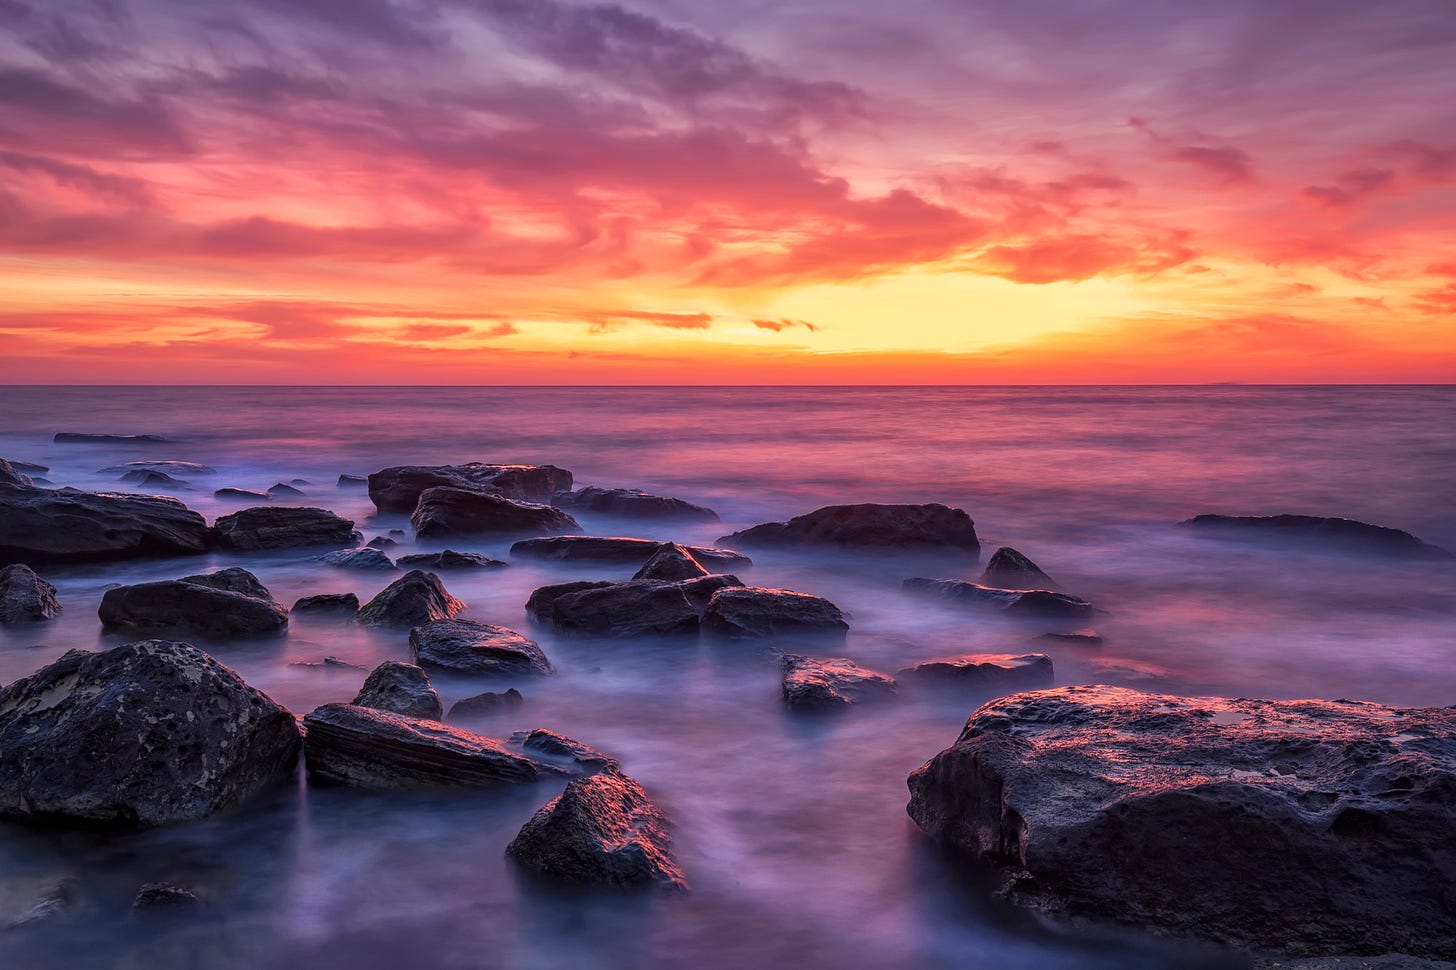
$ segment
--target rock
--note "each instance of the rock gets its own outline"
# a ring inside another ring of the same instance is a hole
[[[37,622],[52,619],[62,611],[55,587],[41,578],[26,565],[17,563],[0,569],[0,624],[15,624]]]
[[[409,637],[411,659],[422,667],[475,675],[528,675],[553,673],[554,668],[536,643],[513,630],[472,620],[439,619],[411,629]]]
[[[369,480],[365,477],[346,474],[339,474],[335,487],[341,488],[360,489],[367,489]]]
[[[232,487],[218,489],[213,493],[215,498],[242,501],[268,501],[272,499],[267,493]]]
[[[216,468],[196,462],[177,460],[144,460],[128,462],[99,469],[97,474],[127,473],[137,470],[187,474],[215,474]]]
[[[665,543],[652,556],[633,576],[633,580],[654,580],[671,582],[709,575],[710,571],[700,564],[685,547],[674,543]]]
[[[1456,909],[1451,906],[1451,873],[1456,872],[1456,839],[1449,838],[1456,795],[1456,708],[1410,710],[1349,701],[1278,701],[1180,697],[1101,686],[1080,686],[1005,697],[977,709],[956,742],[909,776],[909,814],[929,836],[1002,872],[1013,900],[1073,916],[1155,926],[1172,933],[1296,955],[1397,953],[1436,958],[1456,953]]]
[[[510,550],[511,556],[563,562],[586,561],[643,565],[668,543],[637,538],[579,536],[556,536],[527,539],[514,543]],[[684,546],[697,562],[714,572],[752,566],[752,561],[746,556],[731,550],[697,546]]]
[[[572,484],[572,473],[554,466],[468,464],[461,465],[429,466],[398,466],[384,469],[368,476],[369,497],[381,512],[413,512],[424,491],[432,487],[443,486],[491,490],[508,498],[526,502],[547,503],[559,492],[570,491]]]
[[[521,731],[512,734],[509,740],[512,745],[517,746],[532,757],[558,765],[575,774],[590,774],[609,768],[620,768],[618,760],[575,740],[545,729],[535,729],[528,732]]]
[[[136,913],[185,910],[196,908],[202,905],[202,900],[195,891],[187,888],[164,883],[152,882],[142,886],[133,900],[132,909]]]
[[[60,817],[101,823],[156,824],[200,818],[236,804],[292,776],[301,741],[295,716],[198,649],[188,644],[148,640],[97,653],[73,650],[43,669],[0,690],[0,814],[45,819]]]
[[[141,487],[174,490],[191,490],[191,485],[184,481],[179,480],[164,472],[137,469],[125,474],[120,478],[124,482]]]
[[[439,721],[444,713],[441,701],[424,670],[414,665],[390,660],[382,663],[371,672],[353,701],[354,705],[410,717]]]
[[[477,489],[441,486],[425,489],[411,518],[411,524],[421,538],[475,534],[549,534],[580,527],[570,515],[552,506],[517,501],[491,492]]]
[[[361,665],[345,661],[331,655],[317,661],[299,661],[291,663],[290,666],[336,670],[366,670],[367,668]]]
[[[169,443],[170,439],[155,434],[55,433],[53,443],[104,443],[137,444]]]
[[[1041,634],[1038,639],[1066,645],[1089,647],[1100,647],[1105,642],[1103,637],[1094,631],[1081,631],[1077,632],[1052,632]]]
[[[50,472],[50,467],[41,464],[13,459],[0,459],[0,462],[7,462],[12,470],[27,475],[42,475]]]
[[[735,576],[728,574],[714,574],[693,579],[682,580],[672,584],[681,591],[700,616],[706,611],[713,597],[720,589],[744,587],[744,583]]]
[[[353,527],[353,522],[321,508],[303,507],[254,507],[217,518],[215,529],[219,544],[225,548],[246,551],[319,545],[354,546],[363,538]]]
[[[556,602],[569,595],[587,589],[600,589],[620,585],[613,581],[574,581],[566,583],[549,585],[538,588],[532,592],[525,606],[525,611],[529,617],[541,623],[554,624]]]
[[[1051,686],[1054,682],[1053,664],[1047,655],[1038,653],[1022,655],[998,654],[969,654],[927,661],[899,671],[897,675],[903,681],[913,681],[927,686],[966,687],[975,690],[993,690],[997,691],[1028,690]]]
[[[270,602],[274,601],[270,592],[253,573],[240,567],[228,567],[205,574],[196,574],[180,578],[179,582],[190,583],[233,592]]]
[[[1264,516],[1238,516],[1202,514],[1178,524],[1213,536],[1242,539],[1270,544],[1305,545],[1343,551],[1381,555],[1396,558],[1446,560],[1454,557],[1448,550],[1424,542],[1402,530],[1374,525],[1345,518],[1287,514]]]
[[[332,552],[320,557],[320,561],[332,567],[359,570],[395,570],[395,564],[382,552],[375,548],[363,547]]]
[[[781,523],[767,523],[720,538],[720,543],[764,546],[837,545],[877,547],[913,547],[964,550],[978,555],[980,547],[972,519],[964,511],[937,504],[909,505],[857,504],[824,507]]]
[[[346,615],[352,617],[359,612],[359,601],[355,593],[343,593],[341,594],[321,594],[303,597],[295,602],[290,612],[294,614],[323,615]]]
[[[646,886],[667,889],[686,889],[686,881],[671,853],[671,839],[666,818],[637,782],[614,768],[569,782],[562,794],[537,811],[509,845],[506,851],[525,867],[567,880],[623,888]]]
[[[586,487],[573,492],[562,493],[551,500],[554,504],[587,512],[645,519],[695,521],[716,521],[720,518],[713,510],[680,499],[650,494],[637,489]]]
[[[398,545],[398,541],[387,536],[375,536],[364,545],[368,548],[382,550]]]
[[[534,592],[527,605],[527,612],[538,620],[549,623],[560,632],[576,635],[611,637],[695,635],[699,629],[699,610],[676,584],[647,581],[633,581],[624,583],[560,584],[568,589],[547,587]]]
[[[411,627],[442,619],[452,619],[466,607],[465,603],[450,595],[436,574],[413,570],[383,589],[359,611],[359,621],[370,626]]]
[[[887,675],[861,667],[852,661],[841,658],[818,659],[789,654],[783,657],[784,678],[782,685],[784,699],[790,707],[807,709],[834,708],[887,697],[896,694],[896,681]]]
[[[464,787],[471,788],[536,781],[544,771],[530,759],[508,751],[501,742],[432,721],[421,720],[347,704],[327,704],[304,717],[306,766],[311,780],[375,790],[408,790],[424,788]]]
[[[0,459],[0,485],[9,485],[27,488],[34,486],[34,480],[18,468],[15,464],[5,459]]]
[[[67,488],[56,490],[0,485],[0,563],[86,562],[199,553],[211,546],[212,537],[202,517],[175,499],[168,497],[85,492]]]
[[[288,499],[305,497],[306,493],[290,484],[279,482],[267,489],[268,496],[272,499]]]
[[[487,692],[462,699],[451,706],[445,720],[453,722],[458,720],[475,718],[494,714],[521,706],[524,702],[524,696],[515,688],[510,688],[503,692]]]
[[[288,613],[267,595],[257,596],[226,585],[227,578],[211,584],[210,577],[196,576],[181,580],[172,580],[113,587],[103,594],[98,614],[106,630],[136,633],[165,632],[214,638],[225,638],[275,635],[287,630]],[[227,571],[242,573],[262,590],[255,578],[243,569]]]
[[[1014,617],[1062,620],[1079,620],[1089,618],[1097,612],[1089,602],[1068,594],[1046,590],[1015,590],[997,589],[966,582],[920,578],[909,578],[904,581],[903,588],[909,592],[933,596],[954,603],[992,611],[1000,611]]]
[[[40,925],[73,912],[77,903],[77,880],[73,877],[66,877],[46,888],[38,898],[33,898],[25,908],[13,917],[0,922],[0,929],[11,930],[24,929]]]
[[[724,637],[742,639],[816,635],[842,638],[850,627],[842,613],[830,600],[789,590],[752,587],[729,587],[716,591],[701,619],[704,632]]]
[[[1013,548],[1001,547],[993,554],[980,578],[980,584],[987,587],[1016,590],[1056,590],[1057,584],[1031,560]]]
[[[508,563],[477,553],[446,550],[441,552],[416,554],[400,557],[396,564],[402,567],[447,570],[506,567]]]

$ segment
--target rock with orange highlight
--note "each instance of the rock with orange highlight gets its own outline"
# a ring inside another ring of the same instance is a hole
[[[368,476],[369,497],[381,512],[413,512],[424,490],[439,486],[485,489],[515,500],[540,503],[550,502],[557,493],[569,491],[572,486],[572,473],[553,465],[493,465],[475,462],[458,465],[426,466],[397,466],[383,469]]]
[[[426,538],[465,535],[545,535],[579,529],[579,524],[570,515],[552,506],[514,500],[493,492],[475,488],[439,486],[424,490],[411,517],[411,523],[420,537]]]

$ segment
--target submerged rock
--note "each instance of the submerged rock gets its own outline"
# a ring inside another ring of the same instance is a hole
[[[1300,544],[1401,558],[1443,560],[1453,559],[1453,553],[1440,547],[1428,544],[1405,531],[1344,518],[1288,514],[1264,516],[1238,516],[1203,514],[1184,521],[1180,525],[1211,535],[1277,544]]]
[[[993,554],[980,578],[980,585],[995,588],[1018,590],[1056,590],[1057,584],[1030,559],[1013,548],[1001,547]]]
[[[330,566],[337,568],[371,571],[390,571],[396,568],[395,563],[385,554],[378,549],[367,547],[335,551],[320,557],[320,561]]]
[[[205,464],[182,460],[139,460],[106,467],[98,470],[98,474],[123,473],[138,470],[188,474],[216,474],[216,469]]]
[[[210,547],[213,538],[202,516],[175,499],[159,496],[85,492],[69,488],[57,489],[0,485],[0,563],[90,562],[199,553]]]
[[[382,663],[370,673],[352,703],[358,706],[402,715],[407,717],[440,720],[443,714],[442,704],[425,671],[416,665],[390,660]]]
[[[957,741],[910,776],[909,815],[933,838],[1001,872],[1013,900],[1073,916],[1119,921],[1256,949],[1300,955],[1397,953],[1436,958],[1456,953],[1456,910],[1450,905],[1451,873],[1456,872],[1456,839],[1449,838],[1456,804],[1456,708],[1410,710],[1349,701],[1277,701],[1179,697],[1106,687],[1067,687],[995,700],[974,712]]]
[[[414,627],[436,620],[453,618],[466,607],[465,603],[450,595],[437,575],[419,570],[413,570],[383,589],[359,611],[359,621],[368,626]]]
[[[510,688],[503,692],[486,692],[462,699],[451,706],[446,716],[446,720],[452,722],[495,714],[521,706],[524,702],[524,696],[515,688]]]
[[[918,682],[925,685],[1002,691],[1025,690],[1051,686],[1054,682],[1054,669],[1051,659],[1043,653],[1021,655],[1003,654],[969,654],[926,661],[901,670],[896,674],[901,680]]]
[[[53,443],[110,443],[133,444],[169,443],[170,439],[154,434],[122,434],[100,433],[63,433],[54,434]]]
[[[716,521],[720,518],[713,510],[680,499],[655,495],[637,489],[586,487],[578,490],[557,495],[551,502],[562,507],[595,513],[637,518],[691,521]]]
[[[165,883],[154,882],[145,884],[140,888],[133,901],[132,910],[138,913],[153,913],[161,911],[173,911],[193,909],[202,905],[202,900],[196,892],[188,888]]]
[[[877,547],[939,548],[979,553],[980,546],[972,519],[964,511],[939,504],[893,505],[867,504],[828,506],[783,522],[766,523],[720,538],[718,542],[753,546],[837,545]]]
[[[355,546],[363,537],[354,530],[354,523],[327,510],[309,507],[265,507],[246,509],[217,518],[214,528],[219,544],[228,549],[248,551],[321,545]]]
[[[809,635],[828,636],[842,638],[850,628],[843,613],[828,599],[789,590],[740,586],[724,588],[714,593],[702,618],[703,631],[719,636],[740,639],[766,638]]]
[[[510,629],[470,620],[440,619],[411,629],[409,637],[411,659],[422,667],[469,674],[496,675],[528,675],[553,673],[554,668],[535,642]]]
[[[578,741],[545,729],[535,729],[528,732],[523,731],[512,734],[509,741],[534,758],[558,765],[574,774],[590,774],[608,768],[621,767],[616,759]]]
[[[510,547],[511,556],[563,562],[586,561],[643,565],[668,543],[638,538],[581,536],[554,536],[520,540]],[[751,558],[732,550],[698,546],[684,546],[697,562],[714,572],[752,566]]]
[[[675,543],[665,543],[652,556],[633,576],[633,580],[652,580],[672,582],[709,575],[710,571],[695,559],[689,549]]]
[[[267,489],[268,496],[273,499],[288,499],[305,497],[306,493],[290,484],[279,482]]]
[[[789,707],[811,709],[834,708],[892,696],[896,693],[896,680],[890,676],[862,667],[850,660],[841,658],[810,658],[789,653],[783,657],[784,676],[782,686],[784,698]]]
[[[667,818],[634,779],[612,768],[569,782],[562,794],[536,812],[506,849],[509,854],[528,868],[576,882],[619,887],[686,888],[686,881],[673,856]]]
[[[904,581],[903,588],[909,592],[932,596],[954,603],[992,611],[999,611],[1015,617],[1061,620],[1080,620],[1089,618],[1097,612],[1090,603],[1072,595],[1048,590],[1016,590],[998,589],[961,581],[920,578],[909,578]]]
[[[26,565],[16,563],[0,569],[0,624],[14,624],[38,622],[52,619],[62,611],[55,587],[41,578]]]
[[[357,595],[353,593],[319,594],[300,598],[294,604],[290,612],[294,614],[323,615],[344,615],[352,617],[359,612],[359,601]]]
[[[148,640],[97,653],[73,650],[43,669],[0,690],[0,814],[41,819],[60,817],[99,823],[154,824],[200,818],[240,802],[292,776],[301,741],[295,717],[200,650],[188,644]]]
[[[234,575],[218,577],[200,576],[113,587],[105,592],[97,612],[105,629],[137,633],[164,632],[218,638],[277,635],[287,629],[288,613],[273,600],[252,574],[240,569],[224,571],[241,574],[246,580]]]
[[[415,509],[424,491],[432,487],[445,486],[491,491],[515,500],[537,503],[550,502],[557,493],[569,491],[573,485],[571,472],[552,465],[495,465],[469,463],[461,465],[427,466],[398,466],[384,469],[368,476],[369,496],[380,511],[409,513]]]
[[[507,567],[508,563],[475,552],[459,552],[447,549],[441,552],[413,554],[399,557],[396,562],[400,567],[445,570],[452,570]]]
[[[187,490],[191,488],[190,484],[161,471],[142,469],[135,469],[120,476],[122,481],[131,484],[149,488],[180,490]]]
[[[242,501],[271,501],[271,496],[263,492],[232,487],[224,487],[214,491],[213,496],[220,499]]]

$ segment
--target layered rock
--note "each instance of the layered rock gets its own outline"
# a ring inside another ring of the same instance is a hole
[[[1447,550],[1424,542],[1408,532],[1393,528],[1379,526],[1345,518],[1287,514],[1264,516],[1239,516],[1203,514],[1184,521],[1180,525],[1210,535],[1273,544],[1298,544],[1352,552],[1411,559],[1450,560],[1454,555]]]
[[[510,556],[560,562],[580,562],[618,563],[642,566],[668,543],[638,538],[581,536],[553,536],[521,540],[511,545]],[[683,547],[703,566],[714,572],[745,568],[752,565],[751,558],[732,550],[689,545]]]
[[[585,512],[646,519],[689,521],[717,521],[719,516],[710,509],[681,499],[655,495],[637,489],[586,487],[572,492],[562,493],[551,500],[552,504]]]
[[[413,554],[399,557],[396,561],[397,565],[403,568],[434,570],[454,570],[507,567],[508,563],[475,552],[459,552],[449,549],[440,552]]]
[[[1051,659],[1044,654],[1035,653],[1022,655],[1004,654],[968,654],[925,661],[899,671],[897,676],[903,681],[929,686],[964,688],[979,692],[1027,690],[1051,686],[1054,682],[1054,669]]]
[[[384,662],[371,671],[352,703],[359,706],[415,718],[441,720],[443,713],[443,706],[425,671],[418,666],[391,660]]]
[[[980,585],[995,588],[1018,590],[1057,590],[1057,584],[1030,559],[1011,547],[1001,547],[993,554],[980,578]]]
[[[415,509],[423,492],[432,487],[447,486],[490,490],[506,497],[526,502],[547,503],[559,492],[569,491],[573,485],[571,472],[552,465],[493,465],[478,463],[468,463],[461,465],[427,466],[398,466],[384,469],[368,476],[369,497],[381,512],[409,513]]]
[[[325,509],[309,507],[255,507],[219,517],[214,527],[218,542],[224,548],[246,551],[313,546],[355,546],[363,538],[354,528],[353,522]]]
[[[993,588],[954,580],[918,578],[905,579],[903,589],[913,593],[930,596],[975,609],[1004,613],[1011,617],[1057,620],[1081,620],[1091,618],[1097,611],[1089,602],[1069,594],[1048,590],[1014,590]]]
[[[897,505],[867,503],[852,505],[827,506],[784,522],[766,523],[720,538],[720,543],[765,546],[827,545],[958,550],[979,554],[980,546],[972,519],[964,511],[939,504]]]
[[[789,590],[740,586],[721,589],[713,595],[702,618],[703,631],[717,636],[738,639],[756,639],[799,636],[843,637],[849,627],[843,613],[828,599]]]
[[[811,658],[788,653],[783,659],[784,676],[781,689],[785,700],[790,707],[805,709],[831,709],[871,700],[883,699],[896,694],[896,681],[892,677],[863,667],[850,660],[842,658]]]
[[[411,659],[424,668],[479,675],[532,675],[553,673],[554,668],[535,642],[510,629],[470,620],[440,619],[411,629],[409,637]]]
[[[557,533],[579,528],[579,524],[568,514],[552,506],[518,501],[486,490],[446,486],[438,486],[424,490],[411,517],[411,524],[421,538],[461,535],[537,535]]]
[[[360,609],[358,616],[360,622],[371,626],[414,627],[436,620],[453,618],[466,607],[465,603],[449,594],[437,575],[419,570],[413,570],[385,588]]]
[[[69,488],[53,489],[0,484],[0,563],[92,562],[145,557],[158,557],[199,553],[210,547],[213,538],[202,517],[175,499],[158,496],[84,492]]]
[[[41,578],[26,565],[16,563],[0,569],[0,624],[14,624],[40,622],[54,618],[62,611],[55,586]]]
[[[252,574],[240,569],[224,571],[244,576],[228,575],[214,580],[208,576],[194,576],[179,580],[169,580],[113,587],[103,595],[98,612],[103,627],[110,631],[137,633],[162,632],[219,639],[275,635],[287,630],[288,613],[273,599]]]

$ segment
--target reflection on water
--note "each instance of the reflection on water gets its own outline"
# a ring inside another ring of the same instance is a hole
[[[839,501],[938,501],[968,509],[989,549],[1011,543],[1099,608],[1103,645],[1036,639],[1037,631],[901,593],[905,575],[975,578],[974,562],[887,555],[756,552],[745,581],[826,595],[851,614],[852,634],[834,653],[890,673],[919,660],[967,651],[1051,654],[1059,683],[1106,682],[1198,695],[1355,697],[1408,706],[1456,703],[1448,636],[1456,598],[1451,568],[1268,550],[1190,536],[1170,523],[1198,512],[1342,514],[1409,529],[1428,541],[1456,548],[1456,446],[1449,429],[1452,389],[96,389],[0,389],[0,455],[48,464],[56,484],[116,488],[109,465],[147,457],[199,461],[219,469],[179,496],[210,518],[238,506],[213,500],[212,489],[307,479],[305,500],[356,518],[367,538],[407,525],[405,516],[375,516],[366,495],[333,482],[391,464],[459,461],[556,462],[584,483],[637,486],[716,507],[724,522],[678,528],[580,516],[587,531],[710,543],[725,532]],[[1055,928],[995,903],[984,884],[927,845],[904,815],[906,774],[953,740],[979,697],[913,693],[830,717],[792,717],[781,704],[778,667],[766,649],[736,644],[562,639],[535,629],[559,675],[520,682],[437,677],[444,702],[517,685],[527,702],[473,725],[491,736],[541,725],[616,754],[675,818],[680,860],[696,891],[678,900],[572,892],[522,876],[504,857],[504,846],[553,789],[391,796],[298,787],[220,819],[121,837],[0,827],[0,921],[63,877],[75,877],[73,917],[0,935],[0,964],[25,967],[496,966],[1238,967],[1239,961],[1126,935]],[[41,628],[0,631],[0,681],[11,682],[73,647],[106,647],[94,613],[106,584],[176,577],[209,565],[247,565],[286,603],[309,593],[356,591],[364,600],[392,577],[327,569],[306,551],[41,570],[59,588],[65,615]],[[408,655],[404,634],[316,620],[297,620],[286,639],[243,643],[198,643],[295,711],[353,697],[365,670],[299,665],[331,656],[365,667]],[[626,578],[632,567],[521,563],[508,569],[442,573],[472,618],[528,630],[522,606],[535,585],[581,578]],[[137,919],[126,912],[138,885],[155,879],[197,886],[211,901],[199,919]],[[55,430],[164,433],[178,443],[148,448],[51,444]],[[506,558],[507,542],[416,543],[406,537],[390,556],[449,546]]]

